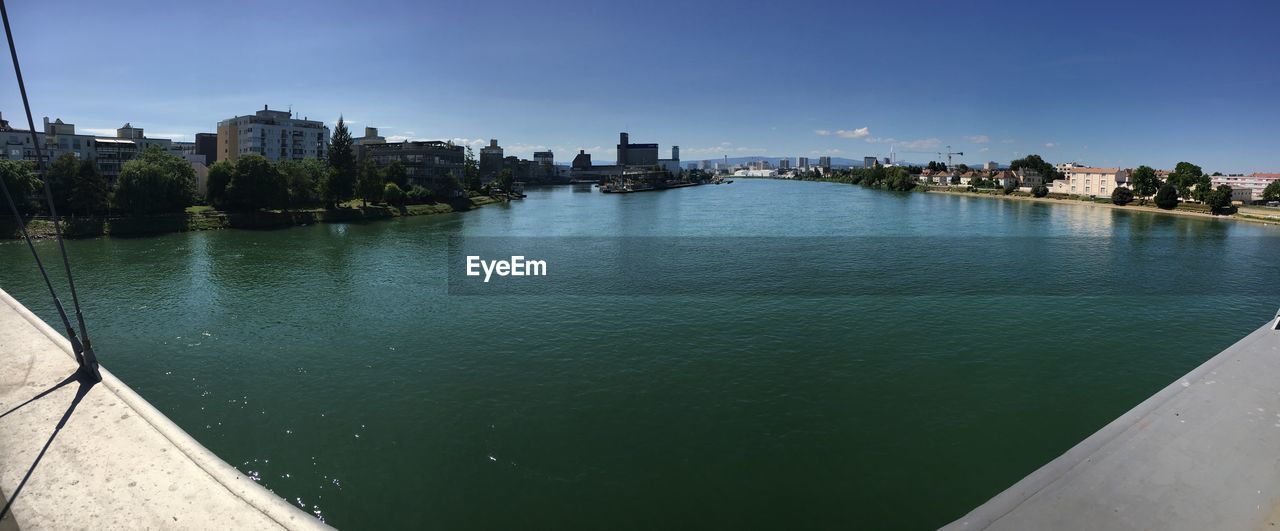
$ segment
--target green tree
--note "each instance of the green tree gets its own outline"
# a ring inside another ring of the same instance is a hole
[[[909,191],[915,188],[917,182],[915,178],[908,172],[904,169],[899,167],[895,167],[889,173],[885,181],[885,187],[890,190],[897,191]]]
[[[511,192],[513,181],[513,174],[511,168],[504,168],[499,174],[499,175],[495,181],[495,186],[500,189],[506,192]]]
[[[152,145],[136,158],[124,164],[118,177],[112,200],[116,208],[128,215],[141,215],[180,212],[192,204],[195,193],[194,171],[189,162],[157,145]]]
[[[208,203],[216,208],[226,208],[226,190],[233,178],[235,173],[235,167],[233,163],[224,159],[216,162],[209,167],[206,186],[206,199]]]
[[[1232,195],[1233,189],[1229,186],[1224,184],[1219,186],[1207,195],[1205,203],[1211,208],[1212,212],[1216,214],[1226,212],[1232,204]]]
[[[1200,166],[1187,162],[1180,162],[1175,166],[1175,170],[1169,175],[1168,181],[1172,183],[1177,189],[1179,197],[1183,199],[1191,199],[1194,187],[1201,182],[1201,178],[1204,174]]]
[[[410,204],[425,204],[433,202],[433,195],[430,190],[418,185],[415,185],[410,188],[406,194],[406,202]]]
[[[1176,208],[1178,201],[1178,190],[1174,184],[1167,182],[1160,186],[1155,195],[1155,202],[1158,207],[1162,209],[1169,210]]]
[[[1272,201],[1280,200],[1280,180],[1274,180],[1263,190],[1263,200]]]
[[[1148,166],[1143,165],[1135,169],[1130,176],[1132,183],[1134,194],[1140,198],[1140,204],[1145,204],[1147,198],[1155,194],[1162,184],[1154,169]]]
[[[357,177],[356,164],[352,148],[353,140],[343,118],[341,116],[334,130],[328,155],[328,161],[330,169],[327,173],[323,188],[325,200],[329,203],[331,207],[335,207],[348,200],[354,196]]]
[[[406,196],[405,192],[394,182],[387,182],[384,187],[383,193],[383,197],[388,204],[395,206],[402,206],[405,204]]]
[[[401,190],[409,189],[407,173],[403,163],[398,159],[393,159],[384,169],[384,181],[390,183],[396,184]]]
[[[91,161],[82,161],[78,166],[76,177],[72,182],[70,198],[71,212],[76,214],[91,215],[107,212],[109,190],[106,181],[98,169],[95,163]]]
[[[1046,197],[1048,195],[1049,191],[1048,187],[1042,184],[1033,187],[1032,192],[1035,197],[1040,198]]]
[[[371,159],[367,158],[360,163],[358,177],[356,185],[358,196],[362,199],[363,205],[367,207],[369,202],[378,203],[382,198],[382,193],[384,189],[384,184],[381,173]]]
[[[17,161],[0,159],[0,177],[14,204],[21,214],[26,214],[33,210],[32,200],[36,192],[41,186],[41,181],[35,176],[33,163],[29,161]],[[0,205],[0,210],[7,211],[9,207],[7,204]]]
[[[1111,194],[1111,201],[1117,205],[1123,206],[1128,204],[1134,200],[1134,192],[1128,188],[1122,187],[1116,187]]]
[[[482,186],[482,181],[480,177],[478,163],[470,146],[465,147],[464,168],[464,182],[465,188],[469,191],[479,191]]]
[[[1010,164],[1010,171],[1016,171],[1022,169],[1029,169],[1034,170],[1041,175],[1046,183],[1062,178],[1062,174],[1055,169],[1054,166],[1045,161],[1038,154],[1032,154],[1023,158],[1014,160]]]
[[[260,155],[243,155],[236,161],[234,175],[226,190],[226,198],[228,206],[233,209],[251,211],[265,208],[269,209],[282,208],[288,205],[289,193],[287,179],[276,166]]]
[[[72,153],[65,153],[54,160],[45,173],[44,178],[50,188],[56,210],[63,215],[69,213],[69,208],[72,184],[79,172],[80,160]]]
[[[1203,175],[1195,185],[1192,192],[1192,196],[1195,200],[1207,204],[1214,190],[1209,176]]]
[[[299,208],[315,205],[321,201],[320,188],[326,174],[327,168],[326,164],[316,159],[305,159],[301,161],[283,161],[277,164],[277,168],[284,178],[288,192],[288,205],[292,208]]]

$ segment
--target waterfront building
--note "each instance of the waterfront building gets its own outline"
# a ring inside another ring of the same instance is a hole
[[[827,156],[820,156],[818,164],[819,167],[825,170],[829,170],[831,167],[831,157]]]
[[[133,127],[129,122],[117,129],[115,137],[103,137],[75,133],[75,125],[59,119],[51,121],[46,116],[43,120],[43,132],[37,132],[36,136],[42,150],[43,167],[48,167],[50,162],[66,154],[73,154],[78,160],[94,162],[109,186],[113,186],[123,164],[134,158],[148,146],[157,145],[168,151],[182,156],[182,147],[175,148],[173,140],[165,138],[146,138],[143,128]],[[2,159],[36,161],[36,155],[30,131],[12,128],[7,121],[0,118],[0,141],[3,145]]]
[[[1114,168],[1095,168],[1079,166],[1074,163],[1059,164],[1060,171],[1065,168],[1064,178],[1053,181],[1050,191],[1057,193],[1093,196],[1108,196],[1118,187],[1128,187],[1129,170]]]
[[[797,168],[803,170],[807,170],[810,168],[809,159],[806,157],[797,157]]]
[[[263,109],[254,114],[229,118],[218,123],[217,132],[218,149],[216,160],[236,161],[241,155],[254,154],[260,155],[272,161],[326,158],[330,141],[330,130],[323,122],[295,118],[291,111],[270,110],[265,104]]]
[[[628,133],[621,132],[617,146],[617,162],[612,165],[593,165],[588,154],[581,150],[572,167],[571,174],[573,179],[587,179],[591,180],[629,175],[653,174],[665,172],[674,177],[678,177],[683,171],[680,162],[678,145],[671,148],[671,158],[661,159],[658,154],[658,144],[654,143],[638,144],[630,142]]]
[[[489,145],[481,148],[479,158],[479,170],[482,181],[486,183],[496,178],[504,167],[504,153],[502,148],[498,144],[496,139],[491,139]]]
[[[1240,200],[1247,202],[1263,200],[1262,194],[1267,186],[1280,179],[1280,173],[1253,173],[1248,175],[1240,174],[1223,175],[1211,176],[1211,181],[1214,187],[1221,185],[1227,185],[1233,188],[1233,198],[1236,197],[1236,190],[1249,190],[1250,194],[1248,199],[1243,199],[1243,192],[1239,193]]]
[[[865,156],[863,162],[863,168],[872,168],[879,164],[878,159],[874,156]]]
[[[783,158],[779,160],[779,170],[785,171],[791,168],[790,158]]]
[[[1044,184],[1044,177],[1036,170],[1027,168],[1023,168],[1013,172],[1018,184],[1019,190],[1029,192],[1034,188]]]
[[[465,148],[448,141],[406,141],[400,142],[378,142],[359,145],[358,160],[370,159],[379,169],[384,168],[393,161],[399,161],[404,168],[409,186],[421,186],[437,193],[445,192],[451,176],[460,182],[464,177]]]

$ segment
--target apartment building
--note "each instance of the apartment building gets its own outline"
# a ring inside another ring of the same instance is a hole
[[[1057,193],[1100,197],[1109,196],[1118,187],[1129,187],[1129,170],[1116,168],[1096,168],[1079,166],[1072,163],[1057,165],[1058,170],[1064,173],[1064,178],[1053,181],[1050,192]]]
[[[330,129],[322,122],[295,118],[293,112],[273,110],[264,105],[263,109],[252,115],[239,116],[218,122],[217,133],[218,150],[216,159],[234,162],[242,155],[253,154],[260,155],[272,161],[326,158],[330,141]]]
[[[1240,174],[1211,176],[1211,181],[1214,187],[1225,184],[1233,188],[1233,198],[1243,201],[1258,201],[1263,199],[1263,192],[1267,186],[1280,179],[1280,173],[1253,173],[1248,175]],[[1249,190],[1248,200],[1243,192],[1236,192],[1239,190]]]

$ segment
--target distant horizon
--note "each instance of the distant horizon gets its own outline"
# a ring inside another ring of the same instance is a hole
[[[550,150],[569,160],[580,148],[602,159],[613,158],[618,131],[629,131],[635,141],[681,146],[685,160],[713,160],[724,156],[884,158],[893,148],[902,159],[924,159],[947,148],[967,154],[955,162],[1008,161],[1035,153],[1052,162],[1083,161],[1103,167],[1171,167],[1184,160],[1221,173],[1280,172],[1280,130],[1280,65],[1271,36],[1280,4],[1220,1],[1212,6],[1156,4],[1145,6],[1096,2],[1069,5],[1029,5],[1004,0],[976,7],[934,1],[909,6],[807,2],[760,6],[714,1],[692,5],[662,1],[636,6],[559,1],[536,5],[500,0],[479,9],[392,1],[353,11],[346,3],[318,0],[310,2],[135,3],[129,7],[81,1],[52,5],[17,3],[9,11],[38,128],[42,116],[75,124],[78,132],[107,135],[128,121],[151,137],[190,141],[197,132],[215,132],[218,121],[269,107],[333,124],[343,115],[356,137],[369,125],[389,140],[447,140],[477,148],[496,138],[508,153],[529,159],[534,151]],[[26,125],[11,68],[5,68],[0,109],[14,126]]]

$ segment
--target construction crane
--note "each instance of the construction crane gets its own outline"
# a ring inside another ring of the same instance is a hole
[[[940,159],[944,154],[947,158],[948,163],[947,166],[948,171],[953,171],[952,158],[953,155],[958,155],[962,156],[965,154],[962,152],[951,152],[952,147],[949,145],[945,147],[947,148],[947,152],[937,152]]]

